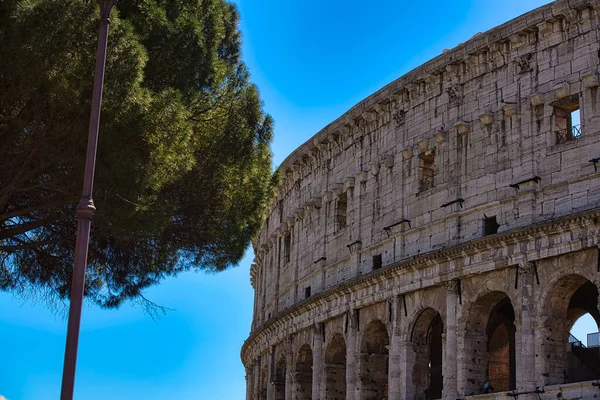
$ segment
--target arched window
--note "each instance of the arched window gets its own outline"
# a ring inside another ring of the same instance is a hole
[[[515,317],[512,305],[507,296],[497,303],[490,314],[487,329],[487,350],[489,355],[488,368],[488,377],[490,388],[482,391],[490,391],[503,392],[516,389],[515,348],[515,327],[514,323]]]
[[[344,339],[341,334],[335,334],[332,338],[327,346],[325,354],[325,368],[324,372],[325,376],[325,400],[345,400],[346,396],[346,344]]]
[[[285,400],[286,382],[286,359],[282,356],[277,364],[275,372],[275,378],[273,383],[275,396],[274,397],[275,400]]]
[[[295,370],[293,374],[294,386],[294,400],[311,400],[312,396],[312,374],[313,360],[312,351],[309,345],[305,344],[299,350],[296,361]]]
[[[367,327],[362,337],[359,370],[361,399],[379,399],[384,395],[384,391],[388,381],[388,358],[389,338],[387,330],[384,324],[378,320],[373,320]]]
[[[442,345],[443,323],[442,319],[439,313],[432,309],[428,308],[420,313],[412,329],[411,340],[413,342],[415,351],[415,360],[413,368],[412,381],[415,399],[440,399],[442,395],[443,381],[442,368],[443,350]]]
[[[583,342],[578,338],[579,344],[571,336],[570,332],[576,321],[588,313],[596,323],[596,330],[600,321],[600,313],[597,308],[598,302],[598,287],[583,276],[574,274],[563,277],[555,283],[549,291],[545,300],[543,312],[546,316],[545,320],[543,340],[540,344],[540,352],[545,355],[544,360],[545,364],[544,370],[548,371],[546,379],[548,385],[576,382],[600,378],[600,359],[597,348],[583,347]]]
[[[570,329],[569,340],[568,338],[570,352],[567,353],[567,371],[566,375],[569,382],[596,380],[600,378],[600,335],[597,323],[590,313],[586,313],[577,319]]]
[[[265,365],[262,370],[261,377],[260,376],[261,382],[261,383],[259,395],[259,399],[262,400],[266,400],[267,398],[268,382],[269,384],[268,377],[268,367]]]
[[[496,392],[504,392],[516,389],[515,338],[516,331],[515,324],[515,314],[511,301],[504,292],[494,291],[481,296],[469,308],[468,316],[465,328],[465,348],[469,352],[463,356],[468,362],[464,364],[466,379],[464,391],[468,395]]]

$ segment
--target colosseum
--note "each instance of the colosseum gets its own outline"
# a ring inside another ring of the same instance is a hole
[[[576,320],[587,313],[599,324],[598,289],[600,282],[600,100],[599,84],[600,32],[600,0],[559,0],[530,12],[447,51],[366,98],[294,151],[279,167],[280,183],[262,228],[254,242],[255,262],[251,267],[251,282],[255,292],[252,330],[240,353],[247,373],[247,400],[513,399],[591,399],[600,396],[600,359],[597,346],[586,346],[572,338],[569,331]]]

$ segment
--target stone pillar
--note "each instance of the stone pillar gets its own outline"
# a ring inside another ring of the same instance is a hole
[[[262,389],[260,380],[261,380],[261,357],[257,357],[254,362],[253,375],[253,393],[252,400],[259,400],[260,398]]]
[[[321,392],[320,387],[322,380],[323,365],[322,356],[323,341],[324,327],[323,323],[317,323],[315,327],[313,335],[313,355],[312,378],[312,400],[320,400],[320,394]]]
[[[515,343],[516,385],[518,392],[524,392],[536,390],[536,376],[535,333],[534,325],[535,311],[535,299],[533,295],[533,289],[535,269],[535,265],[530,262],[525,262],[518,267],[520,320],[515,321],[516,328]],[[534,398],[534,395],[530,395],[523,398]]]
[[[292,399],[296,400],[298,397],[297,393],[300,387],[300,381],[301,377],[297,371],[291,371],[286,374],[289,378],[288,384],[286,384],[286,393],[285,400]],[[289,396],[287,395],[289,391]]]
[[[457,397],[457,318],[458,293],[459,283],[456,279],[445,283],[447,292],[446,297],[446,315],[444,341],[443,352],[443,399],[455,400]]]
[[[288,336],[287,346],[286,363],[285,386],[285,400],[292,400],[295,387],[294,380],[294,359],[293,359],[295,355],[293,349],[293,338]]]
[[[400,393],[397,399],[415,399],[415,394],[413,380],[413,368],[416,358],[413,343],[407,340],[399,344],[399,351],[401,363],[400,369],[400,377],[399,381]]]
[[[267,385],[267,400],[275,400],[275,384],[274,377],[275,379],[274,352],[274,347],[272,347],[268,355],[267,366],[268,364],[268,379],[269,381]]]
[[[359,400],[356,396],[357,386],[356,382],[357,378],[357,365],[356,342],[357,333],[356,329],[357,325],[356,320],[356,316],[353,310],[350,310],[347,315],[347,323],[346,342],[347,346],[346,363],[346,400]]]
[[[401,339],[400,335],[401,331],[400,323],[401,305],[399,296],[396,296],[391,299],[392,305],[392,323],[390,347],[389,362],[388,387],[388,396],[389,400],[399,400],[404,398],[401,394],[402,357],[401,356]]]
[[[245,367],[245,371],[246,391],[246,400],[250,400],[252,399],[253,387],[253,377],[252,375],[253,369],[250,365],[249,367]]]
[[[318,399],[323,400],[326,398],[327,380],[327,370],[328,366],[326,365],[325,364],[323,359],[322,357],[322,362],[321,371],[322,371],[320,379],[319,386],[320,389]]]

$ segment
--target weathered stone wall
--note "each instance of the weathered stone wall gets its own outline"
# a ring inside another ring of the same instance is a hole
[[[440,364],[445,399],[477,393],[489,374],[501,376],[508,366],[489,354],[486,339],[492,320],[512,331],[512,368],[517,370],[516,387],[523,391],[563,382],[568,349],[564,335],[577,312],[570,301],[584,303],[598,285],[598,239],[600,208],[600,98],[598,94],[600,1],[559,0],[473,38],[416,69],[364,100],[292,153],[281,165],[282,182],[254,248],[257,260],[250,270],[255,296],[252,332],[241,353],[248,372],[248,392],[251,399],[269,398],[330,398],[327,382],[337,381],[327,370],[342,374],[341,366],[326,367],[325,357],[331,337],[343,338],[346,348],[344,369],[347,399],[381,398],[381,373],[389,377],[390,399],[419,398],[431,374],[432,330],[441,318],[443,357]],[[372,332],[388,332],[384,351],[366,351],[363,334],[369,325],[380,327]],[[306,345],[312,350],[312,394],[307,395],[307,372],[298,366],[298,358],[307,358]],[[287,369],[277,381],[277,365],[283,358]],[[578,128],[569,113],[580,110],[581,122]],[[368,367],[384,363],[386,370]]]

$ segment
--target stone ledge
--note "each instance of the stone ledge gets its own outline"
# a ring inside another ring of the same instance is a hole
[[[452,258],[475,254],[488,249],[495,244],[508,244],[517,243],[519,239],[531,237],[537,233],[551,233],[566,232],[572,225],[587,226],[600,224],[600,208],[592,210],[570,215],[559,219],[543,222],[526,227],[503,232],[492,236],[485,237],[447,248],[426,253],[382,268],[365,275],[357,277],[330,288],[301,301],[273,316],[249,335],[242,346],[241,353],[242,360],[248,359],[245,355],[251,343],[287,318],[297,316],[330,300],[346,293],[351,293],[361,286],[374,284],[387,279],[402,270],[409,270],[413,271],[425,267],[438,260],[445,261]]]

